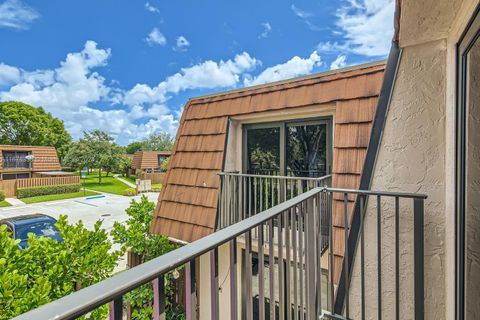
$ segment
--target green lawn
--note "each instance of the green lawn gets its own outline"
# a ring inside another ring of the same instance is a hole
[[[134,184],[136,183],[137,176],[133,175],[128,176],[130,177],[125,176],[121,176],[121,174],[119,177],[124,179]]]
[[[7,201],[0,201],[0,207],[6,207],[11,206]]]
[[[91,191],[86,190],[85,193],[82,189],[81,191],[73,193],[57,194],[48,195],[40,196],[25,198],[19,199],[22,201],[28,204],[35,203],[51,201],[58,200],[68,199],[73,198],[77,198],[87,196],[99,195],[99,193]],[[1,203],[0,201],[0,205],[1,207]]]
[[[85,183],[85,188],[93,190],[103,192],[111,193],[121,195],[125,195],[125,190],[130,188],[130,187],[117,179],[114,178],[112,173],[107,177],[105,173],[102,173],[102,182],[100,185],[98,182],[98,172],[96,172],[86,176]],[[81,179],[80,181],[83,189],[84,179]]]

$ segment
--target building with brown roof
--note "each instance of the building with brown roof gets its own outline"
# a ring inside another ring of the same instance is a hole
[[[0,180],[5,180],[25,178],[69,174],[61,172],[61,167],[55,147],[43,146],[28,146],[6,145],[0,145]]]
[[[219,172],[232,171],[247,173],[265,173],[269,170],[268,174],[318,177],[331,174],[333,187],[358,188],[377,102],[383,79],[385,65],[382,61],[259,86],[240,89],[191,99],[185,107],[178,131],[169,167],[155,215],[153,231],[189,243],[211,233],[215,230],[219,200]],[[320,147],[306,155],[318,160],[300,164],[289,158],[286,151],[293,142],[296,146],[306,141],[298,141],[302,130],[307,138],[317,139]],[[258,153],[273,154],[273,163],[262,165]],[[249,147],[256,148],[248,151],[250,142],[258,145]],[[353,198],[348,200],[353,203]]]
[[[251,88],[190,100],[183,115],[165,188],[156,213],[154,230],[188,241],[204,237],[157,258],[21,316],[19,320],[60,318],[66,319],[91,311],[111,300],[111,317],[122,318],[122,295],[152,280],[154,291],[153,314],[156,319],[165,314],[164,276],[178,268],[184,268],[186,319],[460,319],[480,319],[480,197],[480,2],[476,0],[396,0],[395,32],[386,66],[366,66]],[[303,183],[326,172],[332,172],[334,186],[356,185],[356,190],[331,187],[302,191]],[[227,220],[225,229],[214,216],[226,207],[239,208],[241,222]],[[328,163],[326,131],[317,130],[325,118],[331,116],[333,160]],[[322,244],[324,226],[332,229],[326,253]],[[291,174],[300,194],[288,199],[286,192],[295,191],[288,177],[279,174]],[[368,101],[375,99],[377,103],[370,119]],[[238,171],[243,173],[224,173],[216,177],[220,171]],[[279,199],[286,201],[265,210]],[[311,139],[300,139],[306,132]],[[318,141],[315,149],[309,141]]]
[[[160,168],[163,162],[170,157],[171,153],[170,151],[138,151],[133,154],[132,161],[132,169],[134,169],[137,174],[141,172],[153,173],[154,172],[160,172]]]

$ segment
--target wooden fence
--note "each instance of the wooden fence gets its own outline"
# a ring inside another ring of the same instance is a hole
[[[6,197],[12,197],[16,195],[16,190],[19,188],[25,188],[47,186],[55,185],[76,184],[80,183],[80,176],[62,176],[60,177],[51,177],[33,178],[10,180],[4,180],[0,181],[0,190],[4,190]]]
[[[20,179],[16,179],[17,183],[16,187],[19,188],[40,187],[41,186],[62,185],[69,184],[80,184],[80,176],[62,176],[60,177],[46,177],[36,178]]]
[[[0,190],[2,190],[4,192],[6,197],[12,197],[16,195],[16,180],[1,180],[0,183]]]
[[[151,180],[151,183],[154,184],[163,184],[166,173],[162,172],[160,173],[140,173],[137,175],[138,179],[143,180]]]

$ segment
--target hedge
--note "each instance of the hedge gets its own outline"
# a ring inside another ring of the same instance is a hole
[[[39,196],[55,194],[73,193],[78,192],[82,189],[80,184],[67,184],[65,185],[41,186],[42,187],[19,188],[17,190],[17,198],[25,198]]]
[[[0,202],[5,200],[5,195],[4,191],[0,190]]]
[[[125,196],[136,196],[137,194],[137,190],[134,188],[129,188],[125,190],[124,193]]]

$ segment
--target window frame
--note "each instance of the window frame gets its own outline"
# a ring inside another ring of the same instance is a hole
[[[287,144],[287,127],[292,126],[312,125],[325,124],[327,128],[327,134],[326,139],[327,143],[326,150],[326,162],[327,174],[331,174],[332,170],[333,146],[333,116],[325,116],[321,117],[298,119],[254,123],[248,124],[242,124],[242,173],[248,173],[248,162],[247,131],[253,129],[279,128],[280,140],[280,176],[286,176]]]
[[[466,305],[465,294],[465,223],[466,219],[465,215],[466,167],[466,152],[467,136],[466,131],[468,127],[466,116],[467,112],[467,97],[468,55],[475,42],[480,39],[480,4],[475,10],[456,46],[456,99],[455,122],[455,185],[455,272],[455,308],[456,318],[461,320],[465,319],[465,309]]]

